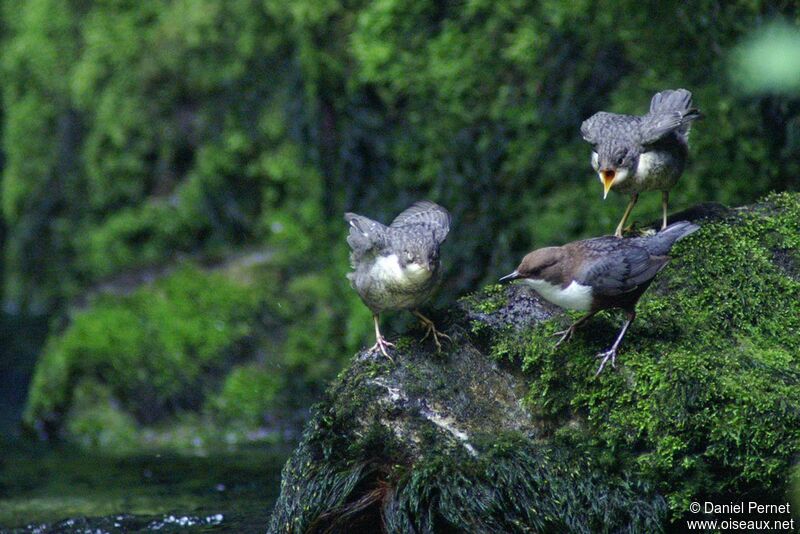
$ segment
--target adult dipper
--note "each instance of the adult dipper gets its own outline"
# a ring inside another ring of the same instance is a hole
[[[567,329],[555,334],[562,335],[556,346],[569,339],[577,327],[602,310],[613,308],[621,308],[627,313],[627,319],[611,347],[596,356],[603,358],[596,375],[600,373],[609,359],[614,367],[618,348],[628,328],[635,318],[635,306],[656,275],[669,261],[668,253],[675,242],[698,229],[697,225],[683,221],[671,225],[652,236],[622,239],[606,236],[573,242],[559,247],[542,248],[527,254],[514,272],[500,279],[500,282],[519,279],[530,285],[545,299],[563,308],[586,311],[586,315],[576,321]]]
[[[439,337],[450,338],[437,330],[433,322],[416,309],[427,300],[438,284],[440,271],[439,250],[449,231],[451,216],[446,209],[430,201],[419,201],[401,213],[387,226],[363,216],[347,212],[344,218],[351,225],[347,241],[351,249],[350,260],[353,271],[346,276],[363,301],[372,312],[375,329],[376,343],[370,350],[378,349],[385,356],[391,360],[386,348],[395,346],[382,336],[379,326],[379,316],[382,311],[404,309],[411,310],[422,322],[427,330],[424,339],[431,334],[438,350],[442,350]]]
[[[605,112],[598,112],[582,123],[581,132],[584,139],[593,145],[591,163],[604,187],[604,200],[612,187],[619,192],[631,195],[631,199],[615,232],[615,236],[621,237],[624,226],[637,200],[640,192],[656,190],[662,191],[663,230],[667,225],[667,212],[669,193],[683,172],[688,154],[688,136],[691,122],[701,117],[700,111],[692,107],[692,94],[685,89],[659,91],[651,100],[649,113],[642,116],[623,115]]]

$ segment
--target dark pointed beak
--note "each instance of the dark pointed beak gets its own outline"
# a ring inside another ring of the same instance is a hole
[[[515,270],[515,271],[499,279],[500,283],[511,281],[520,278],[520,276],[519,272]]]

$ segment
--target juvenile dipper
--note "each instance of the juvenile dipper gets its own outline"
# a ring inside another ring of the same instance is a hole
[[[427,329],[424,339],[431,334],[438,350],[442,350],[439,338],[451,339],[436,329],[433,322],[416,309],[427,300],[439,282],[440,267],[439,250],[449,231],[450,215],[446,209],[430,201],[419,201],[398,215],[391,224],[387,226],[363,216],[352,213],[345,213],[345,220],[351,225],[347,241],[352,251],[350,255],[352,271],[346,276],[363,301],[372,312],[375,329],[376,343],[370,350],[378,349],[385,356],[391,360],[386,348],[395,346],[381,335],[379,327],[379,314],[386,310],[408,309],[418,317]]]
[[[685,221],[674,223],[653,236],[623,239],[607,236],[573,242],[559,247],[542,248],[527,254],[514,272],[500,279],[501,282],[510,280],[521,279],[532,287],[545,299],[563,308],[588,311],[586,315],[576,321],[567,329],[555,334],[561,336],[556,347],[571,337],[576,328],[601,310],[620,307],[627,313],[627,319],[610,349],[596,355],[603,358],[596,375],[600,373],[609,359],[614,367],[618,348],[628,328],[635,318],[635,307],[639,299],[657,274],[669,261],[668,253],[674,242],[699,229],[697,225]]]
[[[631,199],[615,232],[615,236],[621,237],[624,226],[637,200],[640,192],[656,190],[662,191],[663,230],[667,225],[667,211],[669,192],[683,172],[688,154],[688,135],[692,121],[701,117],[700,111],[692,107],[692,94],[686,89],[664,90],[654,95],[651,101],[649,113],[642,116],[623,115],[604,112],[598,112],[582,123],[581,132],[584,139],[593,145],[591,163],[604,187],[604,200],[612,187],[617,191],[631,195]]]

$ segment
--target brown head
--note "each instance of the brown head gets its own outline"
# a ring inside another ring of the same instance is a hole
[[[546,247],[531,252],[525,256],[515,271],[500,279],[501,282],[524,278],[534,280],[546,280],[553,284],[559,284],[563,283],[563,277],[564,265],[562,261],[564,258],[564,252],[562,247]]]

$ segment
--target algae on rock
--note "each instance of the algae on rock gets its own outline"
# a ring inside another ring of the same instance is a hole
[[[222,375],[252,354],[260,301],[252,290],[217,273],[207,273],[195,267],[185,265],[172,273],[127,295],[100,295],[90,306],[76,312],[65,331],[50,338],[32,379],[24,419],[26,424],[46,436],[62,434],[84,444],[131,443],[133,421],[148,425],[182,412],[197,410],[218,390],[225,391]]]
[[[416,342],[401,338],[395,365],[362,351],[331,387],[325,401],[316,407],[302,442],[284,469],[281,494],[271,519],[270,532],[320,532],[333,529],[398,532],[481,531],[485,532],[594,531],[658,532],[678,524],[692,500],[726,502],[745,495],[760,502],[785,502],[800,444],[800,194],[771,195],[756,205],[732,210],[693,210],[691,218],[700,218],[702,229],[675,246],[672,260],[640,302],[637,317],[616,364],[594,379],[595,354],[612,340],[618,319],[612,311],[594,318],[565,346],[554,351],[552,333],[570,320],[523,286],[491,287],[463,299],[451,314],[455,343],[439,356]]]

